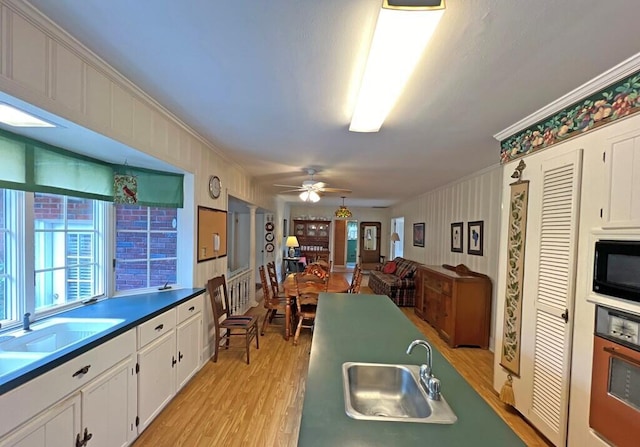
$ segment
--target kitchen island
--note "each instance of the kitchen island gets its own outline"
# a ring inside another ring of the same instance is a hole
[[[437,350],[433,347],[433,373],[441,382],[443,395],[459,419],[450,425],[398,422],[355,420],[346,415],[343,388],[342,363],[347,362],[363,362],[419,365],[426,362],[425,350],[415,349],[410,356],[405,353],[412,340],[425,338],[388,297],[381,295],[339,294],[322,293],[320,297],[313,338],[298,445],[303,447],[320,446],[459,446],[488,447],[525,445],[518,437],[445,359]]]

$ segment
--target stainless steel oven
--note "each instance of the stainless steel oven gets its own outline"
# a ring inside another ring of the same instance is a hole
[[[590,414],[589,420],[591,428],[609,442],[618,447],[637,447],[640,442],[640,316],[597,305],[596,315],[591,393]]]

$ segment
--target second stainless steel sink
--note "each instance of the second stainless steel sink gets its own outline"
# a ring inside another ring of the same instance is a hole
[[[342,365],[345,406],[345,410],[348,416],[357,419],[386,421],[451,424],[458,419],[442,396],[440,400],[430,400],[419,382],[419,367],[415,365],[384,364],[370,363],[347,362]]]

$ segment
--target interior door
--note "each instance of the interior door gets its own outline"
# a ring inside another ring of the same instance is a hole
[[[334,251],[333,260],[334,266],[345,266],[346,254],[346,220],[335,220],[334,225],[334,233],[333,253]]]
[[[523,366],[531,360],[531,398],[524,412],[534,425],[555,445],[566,445],[572,336],[572,318],[574,305],[576,252],[579,209],[582,150],[577,150],[567,154],[541,161],[539,181],[532,182],[529,216],[537,221],[532,226],[537,230],[530,234],[538,234],[538,240],[531,240],[532,261],[536,260],[531,271],[531,282],[525,283],[525,294],[534,298],[532,310],[528,310],[527,323],[523,322]],[[525,351],[533,357],[529,360],[524,358]],[[526,293],[527,284],[531,287],[532,293]],[[534,337],[524,337],[525,331]]]

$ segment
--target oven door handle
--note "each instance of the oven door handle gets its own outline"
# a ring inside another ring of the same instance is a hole
[[[640,367],[640,360],[638,360],[625,354],[618,352],[617,351],[615,347],[603,347],[603,350],[608,353],[623,360]]]

